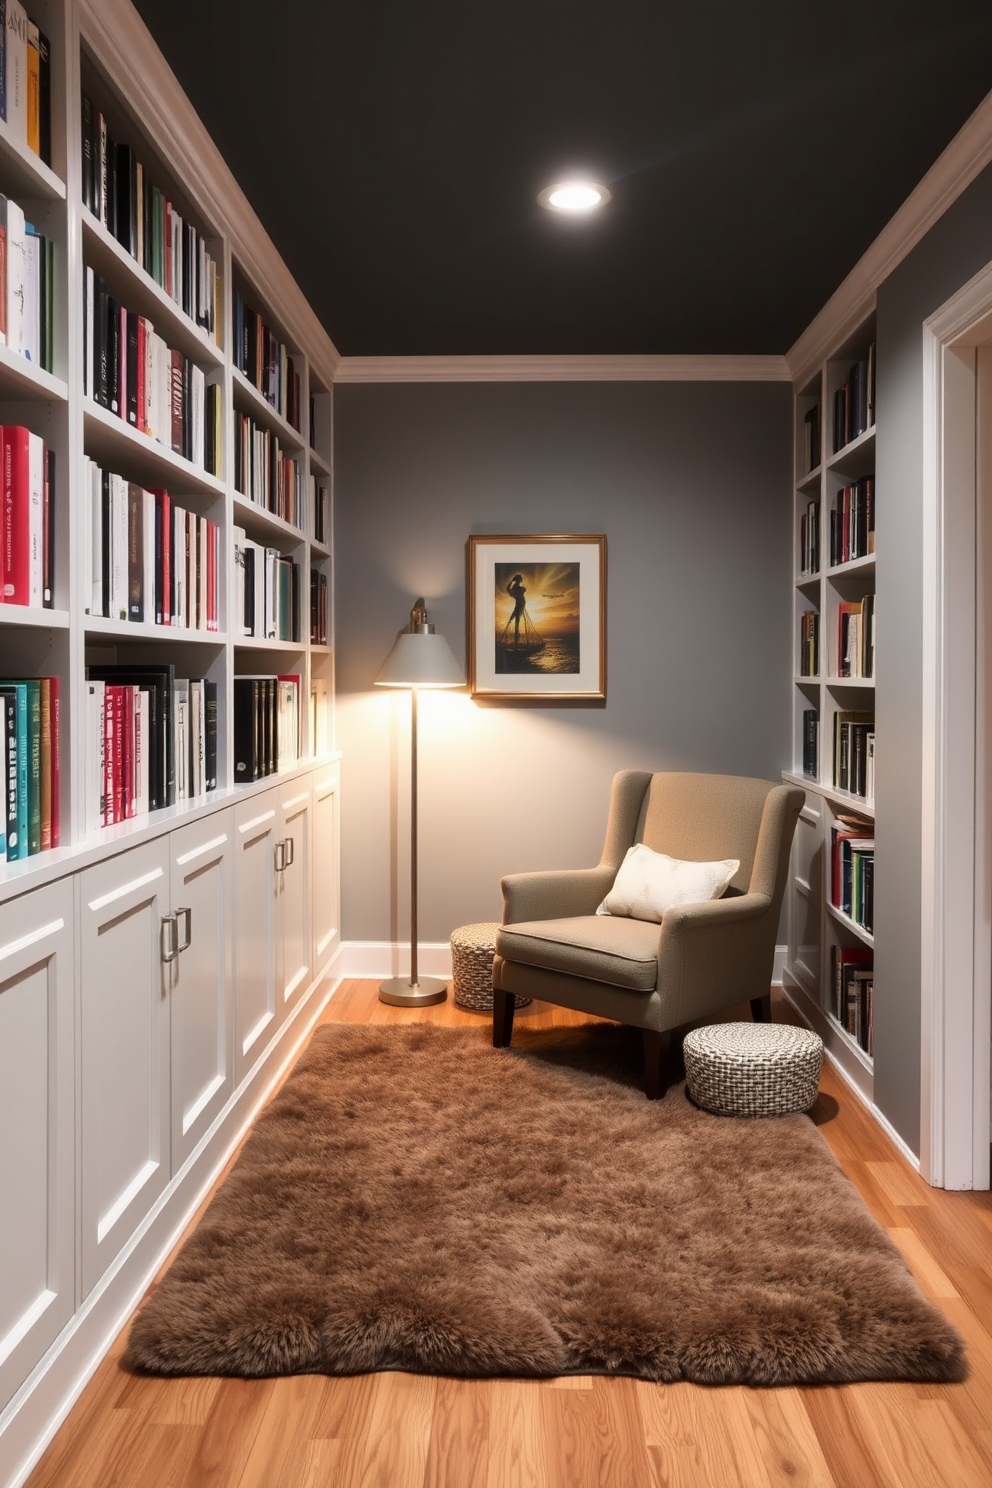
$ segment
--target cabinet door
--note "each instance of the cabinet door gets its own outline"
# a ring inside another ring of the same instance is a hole
[[[275,846],[279,838],[278,793],[272,789],[245,801],[234,808],[234,873],[235,895],[233,964],[235,1041],[234,1045],[235,1079],[238,1084],[256,1061],[275,1029],[279,1006],[276,985],[276,933]]]
[[[285,1016],[310,985],[312,952],[310,891],[311,825],[311,791],[309,779],[297,779],[280,792],[279,813],[279,835],[283,851],[277,855],[276,891],[278,903],[277,916],[277,958],[280,1017]]]
[[[313,853],[312,910],[314,933],[313,969],[315,974],[321,970],[339,944],[340,934],[339,845],[339,773],[336,765],[315,771],[313,777]]]
[[[170,1007],[171,1067],[171,1140],[172,1174],[177,1172],[225,1104],[233,1089],[233,1056],[231,966],[234,813],[230,808],[170,833],[170,895],[177,949],[166,967]]]
[[[169,1011],[162,947],[162,920],[168,910],[169,868],[167,840],[161,839],[95,865],[80,874],[81,993],[80,1006],[82,1150],[82,1278],[85,1298],[169,1180]]]
[[[0,1214],[0,1406],[1,1410],[71,1316],[74,1309],[74,1018],[72,882],[64,879],[0,906]]]

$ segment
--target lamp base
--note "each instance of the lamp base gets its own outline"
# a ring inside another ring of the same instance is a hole
[[[398,977],[381,982],[379,990],[379,1000],[387,1004],[402,1007],[420,1007],[439,1003],[445,1000],[447,995],[447,981],[435,978],[421,978],[416,985],[412,985],[408,978]]]

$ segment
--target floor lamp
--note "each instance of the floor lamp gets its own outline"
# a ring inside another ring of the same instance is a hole
[[[428,621],[424,598],[418,598],[412,610],[408,628],[401,632],[375,680],[375,685],[411,689],[411,878],[410,889],[411,921],[409,978],[395,977],[380,983],[379,999],[385,1003],[405,1007],[419,1007],[445,1001],[447,985],[444,980],[433,978],[418,979],[418,861],[417,840],[418,822],[417,701],[419,688],[450,688],[464,685],[464,677],[447,643]]]

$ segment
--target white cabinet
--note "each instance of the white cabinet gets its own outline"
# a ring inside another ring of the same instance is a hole
[[[313,966],[315,974],[321,970],[340,943],[339,826],[339,771],[336,763],[313,772],[313,873],[312,877],[313,951]]]
[[[310,778],[296,778],[278,790],[278,837],[275,857],[277,906],[276,923],[277,982],[281,1018],[286,1016],[310,985],[312,954],[311,916],[311,842],[312,806]]]
[[[79,875],[80,899],[81,989],[80,1004],[82,1163],[82,1293],[88,1293],[166,1185],[170,1176],[169,1000],[162,951],[163,918],[169,913],[169,839],[161,838],[90,867]]]
[[[66,879],[0,906],[0,1259],[0,1411],[57,1335],[74,1311],[74,1007],[72,882]]]
[[[227,808],[170,834],[170,911],[163,929],[166,980],[170,1014],[171,1074],[171,1172],[177,1172],[223,1108],[233,1089],[232,987],[231,983],[234,838],[234,811]]]
[[[272,790],[251,797],[234,808],[234,865],[235,899],[233,958],[235,1051],[235,1081],[239,1085],[274,1033],[279,1009],[276,982],[276,844],[279,839],[278,796]]]

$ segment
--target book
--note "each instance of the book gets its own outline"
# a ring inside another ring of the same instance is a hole
[[[6,0],[5,48],[6,120],[12,136],[17,140],[27,143],[28,135],[28,21],[25,9],[19,0]]]
[[[6,831],[6,855],[9,862],[28,857],[29,851],[28,690],[25,683],[1,682],[0,697],[5,699],[6,745],[5,758],[5,773],[7,808]]]

